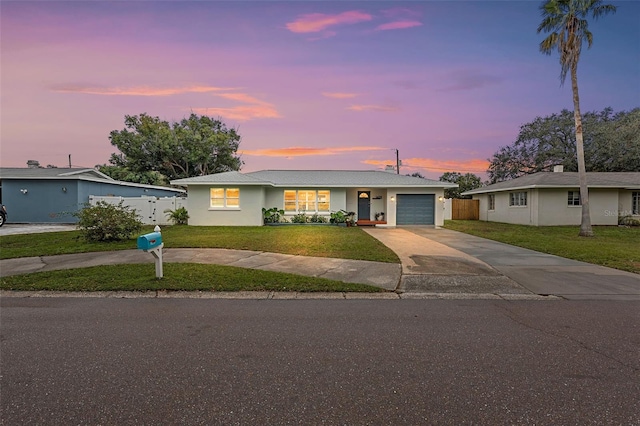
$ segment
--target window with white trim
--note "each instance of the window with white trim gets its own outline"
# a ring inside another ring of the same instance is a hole
[[[635,215],[640,215],[640,192],[632,192],[632,214]]]
[[[489,194],[488,197],[488,210],[495,210],[495,194]]]
[[[509,194],[509,206],[527,206],[527,192],[513,192]]]
[[[580,192],[578,191],[568,191],[568,206],[579,206],[581,205],[580,198]]]
[[[210,188],[210,208],[239,208],[239,188]]]
[[[284,190],[284,208],[285,212],[330,212],[330,190]]]

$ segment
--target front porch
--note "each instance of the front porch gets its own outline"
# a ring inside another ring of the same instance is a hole
[[[369,226],[374,227],[377,225],[386,225],[387,223],[386,221],[382,220],[373,220],[361,219],[356,221],[356,225],[359,226]]]

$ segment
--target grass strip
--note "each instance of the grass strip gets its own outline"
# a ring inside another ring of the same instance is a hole
[[[399,263],[399,259],[395,253],[367,233],[356,227],[318,226],[292,226],[226,227],[168,226],[162,228],[163,240],[166,248],[218,248],[259,251],[308,256],[324,257]],[[132,249],[136,248],[135,238],[126,241],[93,243],[85,242],[78,231],[17,235],[0,236],[0,259],[52,255]],[[141,233],[152,232],[152,227],[148,226]]]
[[[595,237],[578,237],[579,226],[559,226],[539,227],[480,221],[451,220],[445,222],[445,228],[517,246],[563,257],[640,274],[640,227],[630,228],[614,226],[593,226]]]
[[[152,291],[159,290],[194,291],[280,291],[303,292],[384,292],[384,289],[363,284],[349,283],[315,277],[309,277],[292,274],[226,266],[183,263],[164,264],[164,278],[155,279],[155,266],[151,264],[133,264],[113,265],[33,273],[0,278],[0,289],[7,290],[36,291],[40,290],[59,291]]]

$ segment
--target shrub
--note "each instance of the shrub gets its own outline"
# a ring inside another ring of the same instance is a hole
[[[640,226],[640,220],[634,218],[630,215],[625,215],[627,216],[620,216],[618,220],[618,224],[624,226],[630,226],[628,227],[635,226]]]
[[[78,228],[84,238],[88,241],[117,241],[131,238],[132,234],[141,230],[142,224],[135,209],[125,206],[121,202],[117,205],[99,201],[96,205],[92,206],[87,203],[84,208],[72,214],[78,218]]]
[[[270,209],[262,208],[263,218],[263,224],[274,223],[279,223],[285,220],[281,216],[285,214],[284,210],[279,210],[276,206]]]
[[[291,220],[292,223],[299,223],[297,224],[304,223],[309,223],[310,219],[306,214],[304,211],[293,216]]]
[[[180,207],[174,210],[167,209],[163,212],[167,214],[168,219],[172,221],[174,225],[187,225],[189,217],[188,212],[185,207]]]
[[[334,224],[345,223],[346,221],[346,217],[344,209],[336,212],[332,212],[330,215],[330,223],[336,223]]]
[[[313,223],[327,223],[328,221],[328,220],[325,216],[321,216],[316,213],[310,217],[310,222]]]
[[[349,226],[354,225],[356,221],[355,218],[356,212],[348,212],[345,210],[341,210],[336,212],[332,212],[330,216],[330,223],[340,224],[341,223],[345,223]]]

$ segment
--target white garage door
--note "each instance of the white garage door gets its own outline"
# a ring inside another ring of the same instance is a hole
[[[396,225],[435,225],[434,217],[435,209],[435,194],[397,194],[396,217]]]

